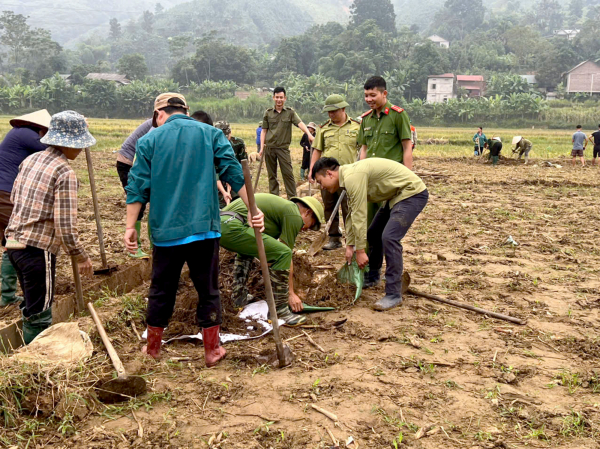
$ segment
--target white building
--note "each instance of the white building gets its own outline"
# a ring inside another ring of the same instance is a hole
[[[433,35],[426,38],[431,41],[438,46],[442,48],[449,48],[450,42],[442,37],[441,37],[437,35]]]
[[[580,30],[576,29],[571,30],[569,29],[562,29],[558,30],[554,30],[553,32],[554,36],[565,37],[569,40],[571,40],[575,38],[580,32]]]
[[[453,73],[448,73],[440,75],[431,75],[428,77],[427,102],[432,103],[443,103],[452,98],[456,98],[455,77]]]

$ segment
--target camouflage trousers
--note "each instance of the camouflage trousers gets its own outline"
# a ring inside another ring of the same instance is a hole
[[[234,264],[233,282],[232,291],[232,297],[235,307],[241,308],[248,304],[251,299],[247,285],[249,273],[254,257],[243,256],[238,254],[236,257]]]

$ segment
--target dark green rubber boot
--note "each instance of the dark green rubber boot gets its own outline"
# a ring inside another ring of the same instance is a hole
[[[52,309],[51,307],[38,314],[33,315],[27,318],[23,317],[23,329],[22,327],[23,335],[23,339],[26,345],[30,343],[44,330],[51,326],[52,322]]]
[[[1,292],[0,307],[5,307],[11,304],[14,304],[22,301],[23,297],[16,295],[17,283],[17,273],[8,256],[8,254],[5,250],[2,255],[2,259],[0,271],[1,279]]]
[[[285,321],[285,325],[290,326],[297,326],[304,323],[308,320],[305,316],[292,313],[289,307],[288,301],[289,297],[289,270],[275,270],[269,269],[272,286],[274,299],[276,307],[276,311],[278,318]]]

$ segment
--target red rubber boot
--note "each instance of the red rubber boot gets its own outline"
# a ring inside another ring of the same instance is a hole
[[[227,351],[220,344],[219,336],[220,330],[220,326],[218,325],[208,328],[203,328],[203,342],[205,350],[205,363],[207,367],[214,367],[219,361],[225,357]]]
[[[155,359],[159,359],[162,340],[162,336],[164,331],[164,328],[149,326],[147,326],[147,344],[142,349],[142,353],[149,355]]]

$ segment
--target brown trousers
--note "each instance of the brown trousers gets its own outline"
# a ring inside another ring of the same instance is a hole
[[[341,190],[334,193],[330,193],[326,190],[322,188],[321,193],[325,211],[325,219],[328,221],[332,214],[341,193]],[[329,232],[329,236],[334,237],[341,237],[342,235],[339,226],[339,212],[333,220]],[[341,203],[342,213],[345,224],[349,212],[348,207],[347,196],[345,196]]]

